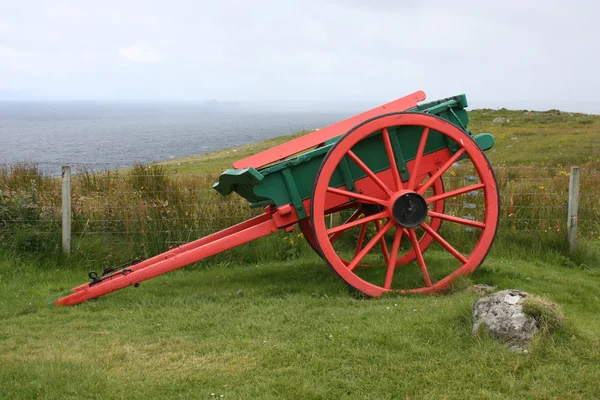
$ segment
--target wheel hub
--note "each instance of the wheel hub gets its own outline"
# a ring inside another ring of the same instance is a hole
[[[411,228],[420,225],[425,219],[427,215],[427,204],[424,198],[416,192],[409,192],[398,197],[394,202],[392,208],[392,214],[396,223],[404,227]]]

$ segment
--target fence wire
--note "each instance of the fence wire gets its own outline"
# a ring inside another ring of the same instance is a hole
[[[247,201],[235,194],[225,197],[213,190],[212,185],[227,166],[215,163],[179,163],[145,166],[135,166],[120,170],[108,169],[98,172],[100,166],[76,166],[72,176],[72,238],[103,238],[112,243],[136,243],[147,241],[172,244],[190,241],[258,215],[262,210],[249,208]],[[569,168],[509,167],[498,165],[494,167],[500,195],[500,232],[564,233],[566,229],[568,200]],[[33,165],[18,164],[0,167],[0,237],[25,231],[32,235],[52,236],[60,241],[61,219],[61,179]],[[580,236],[600,239],[600,171],[582,169],[581,173],[578,230]],[[480,193],[470,193],[446,200],[446,213],[474,219],[482,218],[484,200]],[[444,178],[445,191],[464,186],[472,175],[472,171],[454,167]]]

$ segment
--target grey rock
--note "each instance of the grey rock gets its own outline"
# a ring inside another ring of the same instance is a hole
[[[473,334],[476,334],[483,326],[491,336],[491,337],[504,344],[514,351],[523,351],[527,350],[533,336],[539,329],[537,322],[533,317],[524,313],[522,304],[528,293],[517,290],[503,290],[479,299],[473,304],[472,314],[473,316]]]
[[[511,120],[509,118],[501,117],[497,117],[492,120],[492,123],[501,124],[505,124],[510,123]]]

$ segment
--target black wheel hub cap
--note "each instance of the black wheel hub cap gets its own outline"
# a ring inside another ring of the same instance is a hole
[[[395,220],[400,226],[411,228],[420,225],[425,219],[427,215],[427,204],[424,198],[417,193],[411,192],[412,193],[407,193],[397,198],[394,203],[392,209],[392,213]]]

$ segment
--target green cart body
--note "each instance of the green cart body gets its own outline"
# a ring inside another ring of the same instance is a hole
[[[248,200],[251,208],[263,207],[272,205],[279,207],[291,203],[300,219],[306,218],[305,201],[312,196],[314,181],[324,157],[343,134],[325,142],[320,147],[258,169],[252,167],[226,170],[212,187],[224,196],[234,192]],[[488,133],[473,135],[467,127],[469,119],[466,109],[468,104],[465,94],[456,96],[416,106],[405,111],[438,116],[456,125],[473,138],[483,152],[494,145],[494,137]],[[423,129],[418,126],[391,127],[390,136],[399,174],[405,183],[409,180],[410,174],[407,168],[407,163],[415,159]],[[380,132],[376,132],[362,141],[355,152],[373,172],[378,173],[390,168],[386,155]],[[365,172],[345,157],[332,177],[332,186],[345,186],[352,191],[354,181],[365,178]],[[447,148],[453,154],[458,148],[443,133],[431,131],[425,149],[425,155]]]

